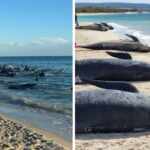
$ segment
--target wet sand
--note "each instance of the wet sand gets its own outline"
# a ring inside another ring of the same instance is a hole
[[[76,137],[76,150],[149,150],[150,148],[150,132],[140,132],[138,133],[127,133],[99,134],[77,134]],[[124,39],[118,34],[111,31],[104,32],[98,31],[85,30],[81,30],[77,29],[75,33],[76,33],[76,44],[88,44],[105,41],[119,41]],[[108,58],[119,59],[108,55],[106,52],[108,51],[96,51],[88,49],[78,48],[76,48],[76,60],[89,59],[93,59],[95,58],[100,59],[104,59]],[[137,89],[140,93],[147,94],[149,95],[150,87],[150,82],[131,82]],[[150,63],[150,53],[142,53],[130,52],[128,53],[132,56],[132,60],[136,60],[145,62]],[[83,88],[83,85],[76,85],[76,90],[79,90]],[[90,85],[86,85],[86,88],[89,89],[98,88]],[[88,23],[83,23],[84,25]]]
[[[32,126],[28,124],[23,124],[13,119],[8,118],[7,116],[1,115],[0,116],[0,149],[23,150],[27,149],[40,150],[50,150],[48,149],[57,150],[70,150],[71,148],[71,143],[66,142],[66,141],[58,136],[40,129],[35,128]]]

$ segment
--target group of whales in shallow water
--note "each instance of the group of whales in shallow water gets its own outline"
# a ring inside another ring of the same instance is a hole
[[[86,89],[86,85],[83,90],[76,91],[76,133],[99,132],[121,132],[141,130],[150,129],[150,96],[147,96],[137,92],[139,91],[129,82],[142,81],[150,81],[150,64],[138,61],[133,61],[131,55],[127,53],[127,51],[134,52],[150,52],[150,47],[141,44],[137,38],[131,35],[128,35],[134,40],[131,42],[122,42],[119,46],[119,43],[115,42],[110,43],[104,42],[106,43],[93,44],[79,47],[88,48],[91,50],[117,50],[122,52],[107,52],[110,56],[120,58],[118,59],[96,59],[80,60],[76,61],[75,73],[76,75],[76,84],[89,84],[97,86],[99,88],[91,89]],[[120,46],[123,45],[123,47]]]

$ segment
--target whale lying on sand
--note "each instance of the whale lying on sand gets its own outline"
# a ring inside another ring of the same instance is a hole
[[[86,45],[79,45],[79,47],[84,48],[90,49],[93,50],[114,50],[123,51],[138,52],[150,52],[150,47],[142,44],[138,42],[134,42],[124,41],[121,42],[121,41],[117,42],[103,42],[97,43]]]
[[[101,88],[108,89],[117,90],[126,91],[130,92],[137,93],[138,91],[133,85],[127,82],[121,81],[110,81],[94,80],[87,80],[89,79],[83,80],[78,80],[77,78],[76,83],[77,84],[83,84],[81,85],[86,84],[90,84]]]
[[[101,90],[97,89],[95,90],[84,90],[76,91],[76,112],[75,110],[76,117],[75,121],[76,125],[76,133],[97,132],[121,132],[138,130],[150,128],[150,97],[137,93],[133,93],[125,92],[114,90]]]
[[[103,31],[113,30],[114,28],[110,25],[109,25],[106,23],[93,23],[95,24],[85,25],[84,25],[76,27],[76,29],[89,30]]]
[[[79,76],[81,80],[82,79],[97,80],[118,81],[143,81],[150,80],[150,64],[142,62],[129,60],[115,59],[100,59],[102,60],[96,59],[88,59],[86,60],[82,60],[76,61],[76,65],[75,70],[76,76]]]

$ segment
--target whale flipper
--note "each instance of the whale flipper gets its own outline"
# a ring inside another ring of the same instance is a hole
[[[108,89],[117,90],[131,92],[136,93],[139,91],[135,88],[137,87],[135,87],[131,84],[126,82],[120,81],[109,81],[95,80],[90,80],[86,79],[88,80],[83,80],[83,83],[86,83],[94,85],[101,88]]]
[[[122,59],[127,59],[131,60],[132,58],[132,56],[130,54],[126,53],[122,52],[124,53],[120,52],[110,52],[112,51],[108,52],[108,50],[106,53],[113,57],[116,57]]]
[[[133,35],[130,34],[126,34],[126,36],[127,36],[133,40],[133,42],[140,42],[138,38]]]

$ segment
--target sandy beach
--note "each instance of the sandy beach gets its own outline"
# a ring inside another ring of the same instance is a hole
[[[128,133],[104,134],[93,134],[77,135],[76,144],[76,150],[149,150],[150,148],[150,143],[149,145],[150,137],[150,132],[144,132],[142,133]]]
[[[128,37],[127,39],[123,39],[123,37],[120,37],[120,35],[112,31],[103,32],[99,31],[83,30],[78,30],[80,29],[76,30],[76,43],[80,45],[85,44],[90,44],[98,42],[111,41],[115,41],[128,40]],[[114,57],[113,57],[108,54],[107,55],[107,51],[97,51],[86,49],[80,48],[76,48],[76,60],[89,59],[104,59],[109,58],[118,59]],[[132,57],[133,60],[141,61],[143,62],[150,63],[150,53],[144,53],[128,52]],[[149,94],[150,86],[150,82],[146,81],[147,82],[132,82],[132,83],[138,90],[140,92],[144,94]],[[85,25],[87,23],[81,23]]]
[[[100,12],[94,13],[90,12],[92,13],[78,13],[78,16],[83,16],[94,15],[92,16],[99,15],[108,15],[108,13],[104,13],[102,12],[98,13]],[[109,12],[109,14],[114,14],[112,15],[119,14],[137,14],[139,12],[126,12],[122,13],[124,12],[120,13],[122,12],[117,12],[113,13]],[[146,13],[146,12],[145,11],[145,13]]]
[[[76,150],[144,150],[149,150],[150,148],[150,132],[139,132],[135,133],[127,133],[99,134],[77,134],[76,137]],[[76,29],[76,44],[82,45],[83,44],[89,44],[104,41],[119,41],[123,40],[121,36],[113,31],[101,32],[102,31],[82,30]],[[95,59],[93,58],[102,59],[109,58],[118,59],[107,54],[107,51],[96,51],[88,49],[78,48],[76,48],[76,60],[89,59]],[[137,89],[140,93],[147,94],[148,96],[150,89],[150,82],[131,82]],[[141,53],[129,52],[129,53],[132,57],[133,60],[136,60],[145,62],[150,63],[150,53]],[[86,89],[91,89],[96,88],[95,86],[87,85],[86,84]],[[76,90],[79,90],[83,88],[83,85],[76,85]],[[87,23],[83,23],[84,25]]]
[[[71,143],[69,143],[64,140],[58,136],[40,129],[35,128],[32,126],[28,124],[24,124],[13,119],[8,118],[8,117],[1,114],[0,117],[0,149],[23,150],[31,149],[34,150],[70,150],[71,148]]]

